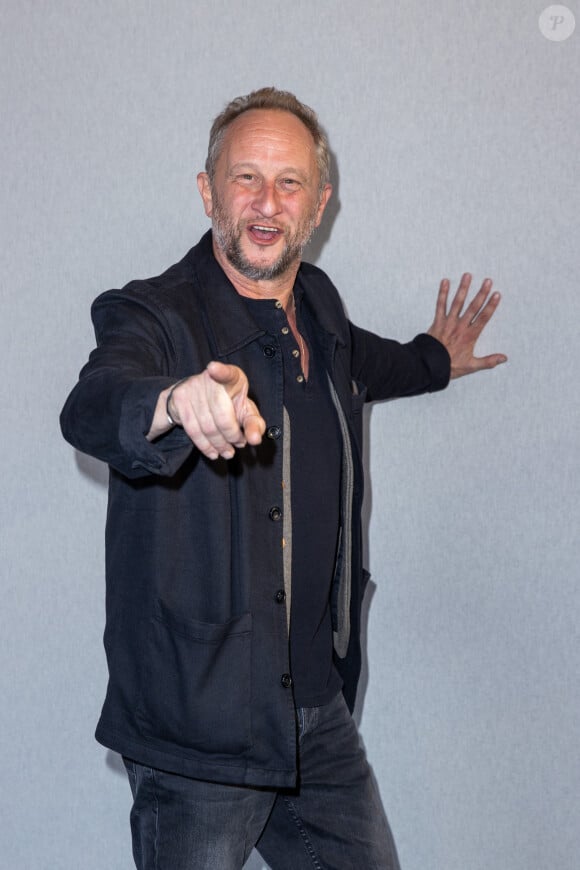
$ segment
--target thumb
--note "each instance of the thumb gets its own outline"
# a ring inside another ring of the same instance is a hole
[[[231,397],[245,387],[247,388],[247,379],[244,373],[238,366],[222,363],[216,361],[212,361],[207,365],[206,369],[211,379],[223,386]]]

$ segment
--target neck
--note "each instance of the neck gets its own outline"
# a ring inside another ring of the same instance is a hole
[[[293,289],[297,273],[301,262],[297,259],[282,275],[270,280],[255,280],[248,278],[234,268],[213,239],[213,247],[214,256],[229,280],[240,295],[256,299],[276,299],[280,301],[286,311],[290,310]]]

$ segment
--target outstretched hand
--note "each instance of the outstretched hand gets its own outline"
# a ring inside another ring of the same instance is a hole
[[[440,284],[434,320],[427,333],[438,340],[447,348],[451,361],[451,379],[486,369],[490,369],[507,361],[507,356],[498,353],[480,357],[474,356],[474,348],[478,338],[498,307],[500,300],[500,293],[491,293],[492,279],[485,279],[480,289],[463,312],[463,308],[469,289],[472,277],[468,272],[462,276],[459,287],[447,312],[447,305],[450,283],[448,279],[443,279]]]
[[[152,426],[147,438],[153,440],[171,427],[166,411],[166,404],[169,396],[168,411],[174,424],[181,426],[198,449],[211,460],[216,459],[220,456],[230,460],[234,455],[235,449],[243,447],[247,444],[256,445],[261,442],[266,426],[257,406],[248,396],[248,380],[244,372],[238,366],[212,361],[202,373],[182,380],[176,385],[163,391],[159,397]]]

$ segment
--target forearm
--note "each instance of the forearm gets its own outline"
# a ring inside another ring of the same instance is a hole
[[[97,343],[64,407],[61,416],[61,426],[64,437],[76,448],[107,463],[128,477],[138,477],[150,474],[173,475],[191,451],[192,443],[180,428],[170,426],[165,414],[165,397],[159,398],[176,382],[174,346],[172,336],[162,312],[147,300],[117,291],[110,291],[97,299],[91,308]]]
[[[373,401],[417,395],[442,389],[448,385],[450,371],[449,354],[440,342],[425,334],[420,334],[411,342],[403,344],[389,339],[385,339],[352,325],[353,349],[352,371],[354,377],[368,388],[368,400]]]
[[[126,476],[133,478],[156,474],[171,477],[191,452],[192,444],[182,430],[176,427],[174,433],[167,424],[163,438],[161,429],[155,442],[150,442],[147,437],[152,428],[159,396],[174,383],[165,377],[151,377],[127,380],[118,374],[109,372],[82,378],[73,390],[64,406],[60,419],[63,435],[75,448],[107,463]]]

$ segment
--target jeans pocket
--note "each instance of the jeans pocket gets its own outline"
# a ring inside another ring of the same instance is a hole
[[[200,622],[182,617],[171,611],[162,601],[158,601],[156,612],[148,623],[143,668],[141,699],[137,714],[144,732],[148,737],[175,744],[184,748],[216,753],[241,754],[248,750],[251,744],[250,700],[251,678],[251,613],[246,613],[220,624]]]

